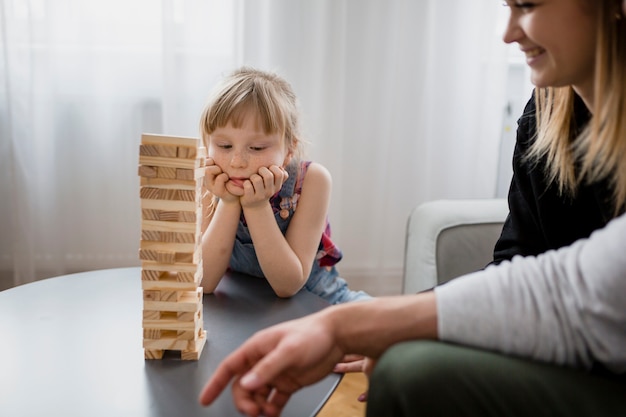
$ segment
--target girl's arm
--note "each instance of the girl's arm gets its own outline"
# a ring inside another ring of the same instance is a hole
[[[274,291],[279,297],[290,297],[299,291],[304,285],[309,276],[325,226],[331,191],[331,177],[327,170],[319,164],[311,163],[307,171],[296,211],[291,221],[285,236],[283,236],[275,220],[273,212],[269,202],[263,204],[248,206],[242,201],[243,209],[261,268]]]
[[[207,189],[215,196],[220,197],[216,207],[211,217],[202,238],[203,277],[201,285],[205,293],[212,293],[228,267],[234,245],[239,220],[242,209],[239,198],[227,191],[225,185],[229,177],[214,163],[212,159],[208,157],[205,178]]]
[[[203,277],[201,285],[205,293],[212,293],[223,276],[229,264],[233,248],[241,212],[241,206],[238,200],[232,201],[219,200],[216,209],[202,238]]]

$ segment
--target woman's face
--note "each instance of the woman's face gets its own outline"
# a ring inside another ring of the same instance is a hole
[[[243,188],[243,183],[252,175],[257,173],[261,167],[269,167],[273,165],[284,167],[289,155],[283,136],[277,133],[269,135],[265,133],[254,115],[248,115],[244,117],[242,125],[236,129],[230,122],[225,126],[218,128],[209,136],[208,154],[221,169],[225,173],[229,176],[229,183],[238,188]]]
[[[592,92],[595,63],[595,50],[597,29],[595,0],[591,1],[571,0],[538,0],[534,1],[514,0],[505,0],[511,10],[508,25],[503,38],[506,43],[517,42],[526,56],[526,62],[531,70],[531,82],[538,87],[558,87],[572,85],[581,96],[593,97]]]

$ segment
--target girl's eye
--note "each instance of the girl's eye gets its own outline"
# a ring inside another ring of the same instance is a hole
[[[221,149],[231,149],[232,147],[232,145],[226,144],[218,144],[217,147]]]
[[[256,151],[261,151],[265,149],[265,147],[259,146],[254,146],[250,147],[251,150]]]

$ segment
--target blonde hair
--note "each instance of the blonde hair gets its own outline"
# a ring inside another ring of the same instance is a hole
[[[297,99],[290,84],[281,77],[276,74],[248,67],[241,67],[233,72],[222,81],[212,93],[200,119],[200,131],[204,144],[208,149],[209,137],[217,128],[226,126],[230,122],[236,128],[240,127],[246,115],[252,114],[256,116],[266,134],[274,134],[278,133],[284,138],[286,146],[292,158],[299,160],[303,153],[303,141],[300,137],[299,115]]]
[[[621,11],[621,0],[602,0],[597,3],[597,30],[594,81],[594,98],[591,121],[579,133],[574,130],[581,127],[573,126],[574,92],[571,86],[540,88],[535,90],[537,127],[537,139],[530,149],[529,158],[536,161],[543,157],[547,160],[546,173],[550,183],[555,182],[563,195],[576,195],[577,188],[583,181],[592,182],[607,180],[613,188],[613,203],[616,216],[626,205],[626,81],[624,77],[626,70],[626,18]]]
[[[221,82],[211,94],[200,118],[200,131],[204,146],[208,149],[210,136],[217,128],[224,127],[230,122],[236,129],[241,126],[246,116],[254,115],[266,134],[274,134],[278,133],[284,138],[290,161],[295,163],[303,157],[304,140],[300,137],[299,114],[297,99],[290,84],[281,77],[276,74],[248,67],[242,67],[234,71]],[[217,198],[205,189],[203,200],[207,206],[206,217],[210,220],[217,205]]]

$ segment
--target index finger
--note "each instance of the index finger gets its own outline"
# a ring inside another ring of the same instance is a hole
[[[238,350],[223,360],[203,388],[199,396],[200,405],[207,406],[214,402],[234,377],[245,372],[250,368],[242,354]]]

